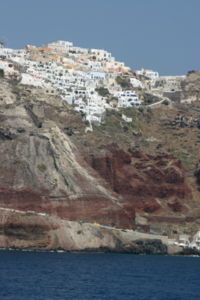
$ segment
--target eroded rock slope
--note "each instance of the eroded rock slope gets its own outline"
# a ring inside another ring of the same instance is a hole
[[[188,179],[187,175],[189,171],[186,164],[178,156],[175,149],[168,149],[167,139],[171,138],[171,133],[166,132],[166,136],[159,133],[163,128],[163,111],[158,110],[155,114],[146,110],[137,113],[133,112],[134,124],[129,125],[123,121],[118,113],[109,113],[103,125],[95,128],[93,132],[85,134],[86,125],[82,120],[80,115],[58,97],[46,95],[42,90],[31,87],[27,87],[1,79],[0,86],[0,204],[1,209],[20,210],[25,214],[32,210],[38,213],[44,213],[56,219],[53,225],[45,224],[37,214],[31,220],[31,225],[21,213],[14,217],[5,217],[5,211],[1,219],[1,246],[28,247],[30,238],[33,247],[40,248],[56,248],[56,241],[61,234],[49,242],[50,234],[48,228],[52,226],[53,230],[66,230],[61,223],[70,221],[106,224],[120,228],[132,229],[136,228],[148,232],[154,230],[162,234],[166,232],[165,224],[172,233],[183,228],[189,231],[199,217],[198,212],[194,217],[193,210],[198,211],[198,169],[195,174],[192,164],[192,179]],[[58,247],[71,249],[70,242],[67,238],[64,247],[61,241],[57,242]],[[109,247],[109,242],[102,244],[97,244],[97,248]],[[173,118],[178,112],[171,111],[168,119]],[[93,237],[88,237],[88,248],[95,248],[89,241]],[[110,248],[114,249],[112,233],[110,240]],[[17,237],[18,242],[10,242]]]

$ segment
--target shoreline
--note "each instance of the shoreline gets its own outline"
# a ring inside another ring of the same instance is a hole
[[[127,255],[144,256],[160,256],[179,257],[200,257],[200,250],[198,254],[194,252],[189,254],[185,253],[188,251],[184,251],[181,253],[176,253],[172,254],[168,253],[169,254],[161,253],[143,253],[129,252],[123,251],[99,250],[99,251],[96,249],[74,250],[56,249],[58,250],[48,249],[33,249],[29,248],[25,249],[17,248],[0,248],[0,253],[3,252],[25,252],[44,253],[55,253],[59,254],[63,253],[68,254],[120,254],[124,255],[129,254]]]

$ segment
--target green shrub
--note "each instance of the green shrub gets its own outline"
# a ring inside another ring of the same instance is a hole
[[[4,70],[2,69],[0,69],[0,78],[4,78]]]
[[[148,93],[143,93],[143,98],[144,104],[149,105],[147,104],[152,104],[160,101],[161,99],[158,97],[152,94]]]
[[[132,89],[132,84],[130,83],[130,79],[128,78],[123,77],[119,76],[117,76],[116,79],[117,84],[119,85],[124,89]]]
[[[100,88],[96,88],[96,90],[100,96],[105,97],[110,95],[110,94],[107,88],[101,87]]]
[[[193,158],[190,154],[182,152],[179,152],[175,150],[173,150],[172,153],[180,160],[184,163],[186,164],[190,164],[189,165],[193,163]]]
[[[44,164],[40,164],[36,167],[42,172],[45,172],[47,168]]]
[[[167,106],[169,105],[169,101],[165,100],[161,103]]]
[[[142,113],[144,112],[144,108],[143,107],[139,107],[138,110],[141,114]]]

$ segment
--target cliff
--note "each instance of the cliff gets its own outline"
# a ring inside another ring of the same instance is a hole
[[[42,249],[56,249],[60,248],[68,250],[103,249],[122,251],[127,247],[132,252],[144,252],[145,247],[149,249],[144,242],[130,244],[133,237],[125,238],[126,232],[96,227],[91,223],[107,224],[119,229],[135,229],[146,232],[171,235],[184,231],[191,233],[196,230],[200,216],[199,204],[198,165],[198,128],[181,127],[169,125],[180,112],[195,118],[197,113],[180,106],[172,109],[164,107],[152,111],[147,109],[123,111],[127,116],[134,118],[130,125],[122,119],[120,112],[108,112],[103,125],[94,128],[93,132],[85,133],[86,125],[82,120],[80,115],[58,97],[47,95],[40,89],[24,86],[14,82],[1,79],[0,84],[0,188],[1,230],[0,247],[8,247]],[[162,252],[168,251],[160,245]],[[39,214],[46,213],[46,217]]]
[[[170,253],[172,247],[169,240],[166,237],[140,233],[129,230],[120,230],[115,228],[86,223],[62,220],[59,218],[47,215],[40,215],[36,213],[26,213],[18,211],[5,210],[1,209],[0,214],[0,239],[1,247],[5,248],[37,250],[48,250],[85,251],[96,251],[111,252],[143,254],[165,254]],[[181,250],[181,248],[173,246],[173,254]]]

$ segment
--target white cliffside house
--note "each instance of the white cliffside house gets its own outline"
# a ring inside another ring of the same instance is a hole
[[[89,121],[90,125],[93,123],[97,124],[101,124],[106,108],[106,99],[103,97],[99,96],[97,92],[96,91],[92,89],[87,89],[89,90],[76,90],[74,93],[74,100],[75,110],[79,112],[81,112],[85,114],[85,120]]]
[[[110,53],[107,51],[100,49],[90,49],[89,52],[89,54],[93,56],[93,58],[94,56],[96,60],[101,61],[107,61],[112,60],[112,57],[111,53]]]
[[[20,84],[25,85],[29,85],[37,87],[46,87],[45,83],[42,79],[34,77],[32,75],[24,73],[21,74],[22,77],[20,83]]]
[[[73,43],[68,41],[64,41],[60,40],[61,41],[54,42],[47,44],[47,47],[51,49],[56,52],[65,53],[69,53],[70,47],[73,47]]]
[[[151,80],[155,79],[159,77],[159,73],[156,71],[145,69],[140,69],[142,70],[138,70],[137,69],[136,74],[144,76]]]
[[[139,80],[136,78],[132,77],[131,79],[130,77],[130,83],[132,84],[133,88],[139,88],[143,89],[144,87],[143,83]]]
[[[89,79],[96,80],[105,80],[106,78],[106,73],[104,72],[99,72],[91,71],[93,72],[89,72],[88,75]]]
[[[141,102],[135,92],[136,91],[130,90],[126,91],[123,91],[118,93],[117,98],[118,96],[118,107],[137,107],[141,105]]]
[[[192,241],[190,244],[190,248],[194,248],[195,249],[200,250],[200,231],[199,231],[193,236]]]
[[[2,61],[8,58],[25,67],[22,76],[21,84],[37,86],[44,89],[47,94],[53,95],[55,93],[49,92],[51,88],[64,100],[70,104],[74,105],[75,110],[80,112],[84,115],[84,119],[89,121],[90,125],[93,123],[101,123],[104,117],[105,110],[113,108],[139,106],[141,102],[134,91],[122,91],[121,87],[116,85],[115,79],[118,73],[129,71],[130,68],[126,67],[124,63],[115,61],[115,58],[107,51],[100,49],[86,49],[78,47],[74,47],[72,42],[65,41],[58,41],[49,44],[42,48],[42,53],[47,52],[47,60],[43,60],[40,54],[38,57],[36,52],[33,59],[31,52],[32,47],[28,47],[23,50],[16,50],[0,48],[0,56],[2,55]],[[108,88],[111,94],[115,97],[113,106],[106,102],[106,99],[100,96],[94,89],[102,86]],[[140,87],[141,83],[134,78],[132,82],[134,87]]]
[[[10,79],[20,79],[20,73],[16,70],[14,69],[14,65],[10,62],[5,60],[1,60],[0,58],[0,69],[2,69],[4,73],[5,78]]]

